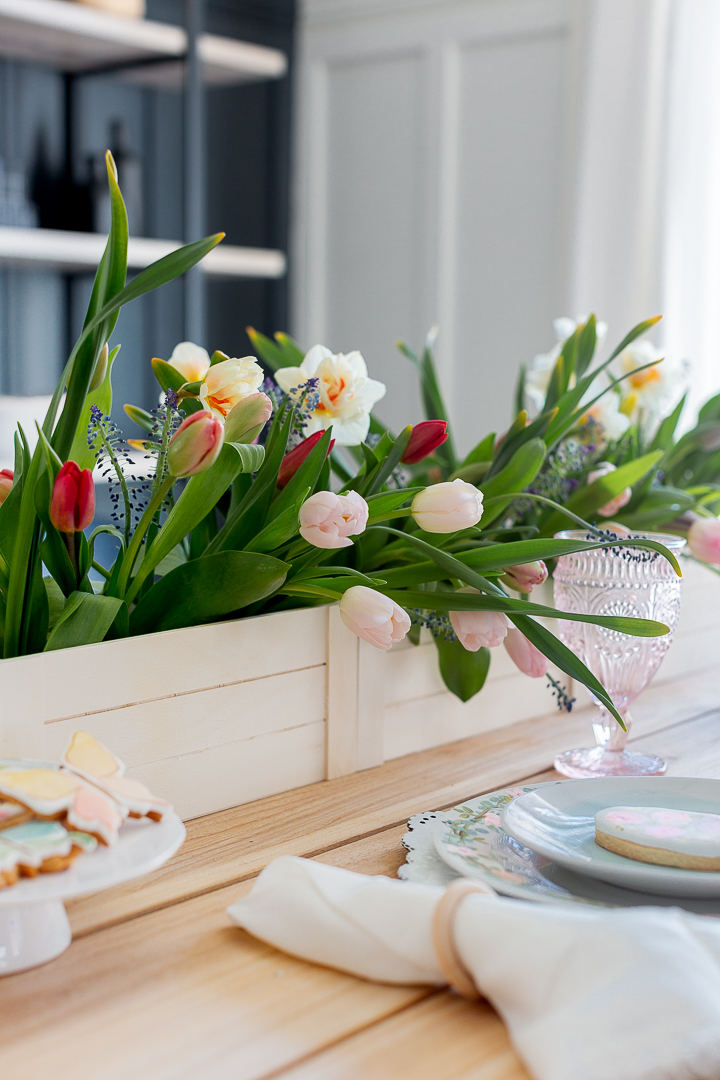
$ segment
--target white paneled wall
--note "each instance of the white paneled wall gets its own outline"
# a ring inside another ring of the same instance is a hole
[[[394,339],[404,337],[419,347],[430,324],[440,323],[437,351],[445,391],[462,449],[487,431],[506,427],[518,366],[552,343],[551,320],[567,308],[577,134],[578,58],[584,0],[305,0],[301,35],[296,165],[294,332],[307,346],[319,340],[336,350],[362,349],[372,374],[388,383],[388,397],[378,412],[396,427],[421,417],[411,366],[394,350]]]

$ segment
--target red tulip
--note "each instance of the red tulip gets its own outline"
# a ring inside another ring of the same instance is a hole
[[[12,489],[14,478],[14,472],[5,468],[0,471],[0,505],[4,502]]]
[[[282,489],[291,479],[314,447],[318,443],[325,433],[324,431],[318,431],[302,441],[284,457],[278,475],[277,486]],[[335,444],[335,440],[331,440],[328,449],[328,455]]]
[[[87,469],[81,470],[75,462],[70,460],[61,467],[54,484],[50,506],[50,517],[53,524],[59,531],[70,534],[83,530],[90,525],[95,513],[95,494],[91,471]]]
[[[403,464],[410,465],[415,464],[427,457],[448,439],[447,422],[440,420],[430,420],[418,424],[413,427],[408,446],[401,460]]]

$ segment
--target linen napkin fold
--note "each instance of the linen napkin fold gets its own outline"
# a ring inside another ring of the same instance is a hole
[[[517,1051],[536,1080],[720,1080],[720,921],[668,908],[601,909],[592,907],[548,905],[472,893],[456,910],[453,933],[456,949],[479,990],[502,1015]],[[368,876],[290,856],[276,859],[260,874],[251,892],[226,910],[233,922],[255,936],[295,956],[381,982],[442,985],[446,982],[433,947],[433,916],[443,888]]]

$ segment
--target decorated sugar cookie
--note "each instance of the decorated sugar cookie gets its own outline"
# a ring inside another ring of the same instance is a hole
[[[112,777],[123,777],[125,770],[125,764],[109,750],[87,732],[79,731],[74,734],[71,742],[63,757],[63,763],[81,776],[94,780],[101,780]]]
[[[88,833],[97,838],[103,845],[110,846],[115,844],[118,838],[118,831],[126,816],[118,804],[98,789],[88,784],[79,784],[72,804],[67,812],[67,821],[69,826],[78,831]]]
[[[87,833],[71,830],[67,832],[74,848],[78,849],[79,853],[86,854],[91,853],[98,848],[98,841],[96,837]]]
[[[18,855],[17,864],[23,876],[33,877],[40,873],[58,872],[67,868],[81,851],[80,847],[74,845],[66,829],[56,821],[33,821],[5,830],[1,841],[17,849]]]
[[[19,853],[17,849],[6,843],[0,840],[0,889],[15,884],[19,876],[19,869],[18,865]]]
[[[6,802],[0,801],[0,830],[23,823],[25,821],[30,819],[31,813],[23,807],[16,803]]]
[[[55,819],[63,817],[72,804],[77,790],[80,785],[79,780],[69,773],[41,768],[16,771],[10,770],[0,770],[0,796],[9,801],[18,803],[38,817],[46,819]]]
[[[622,856],[652,864],[704,871],[720,871],[720,815],[658,807],[615,806],[598,811],[595,816],[595,839],[597,844]]]
[[[146,816],[158,821],[172,808],[169,803],[153,795],[141,782],[125,776],[125,764],[87,732],[76,732],[63,758],[64,767],[93,784],[121,805],[124,817],[142,818]]]
[[[145,785],[138,781],[129,777],[113,777],[97,783],[100,787],[126,807],[130,817],[138,818],[147,817],[157,821],[161,821],[165,813],[172,809],[171,804],[153,795]]]

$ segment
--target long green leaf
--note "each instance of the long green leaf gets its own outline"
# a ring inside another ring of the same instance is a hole
[[[44,651],[49,651],[99,642],[103,640],[124,603],[119,599],[86,592],[74,592],[68,598],[47,641]]]
[[[284,582],[289,565],[264,554],[228,551],[188,562],[169,572],[144,595],[130,616],[130,634],[136,635],[194,626],[226,616],[274,593]]]
[[[403,607],[438,610],[474,610],[503,612],[509,615],[517,614],[587,623],[635,637],[662,637],[670,632],[668,626],[658,621],[621,616],[604,616],[564,611],[527,601],[517,600],[504,595],[439,591],[428,592],[409,590],[397,590],[383,587],[379,589]]]
[[[88,430],[93,405],[97,406],[105,416],[110,416],[112,408],[112,367],[121,346],[116,346],[109,355],[106,373],[102,383],[95,390],[88,393],[83,406],[77,428],[69,454],[69,459],[75,461],[81,469],[93,469],[95,462],[95,453],[90,447],[88,441]]]
[[[538,438],[525,443],[520,446],[503,470],[479,485],[485,499],[491,499],[509,492],[522,491],[536,476],[544,461],[546,452],[545,442]],[[494,504],[490,507],[484,507],[481,527],[485,528],[501,514],[514,499],[510,494],[507,499]]]
[[[572,678],[586,686],[615,718],[623,729],[627,730],[624,722],[608,693],[599,681],[579,658],[558,639],[543,625],[525,616],[512,615],[512,620],[517,628],[554,664]]]
[[[490,666],[490,649],[481,648],[475,652],[470,652],[463,647],[459,641],[450,641],[438,636],[435,640],[437,649],[440,673],[448,689],[463,702],[468,701],[481,690],[485,683]]]

